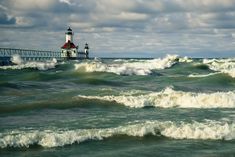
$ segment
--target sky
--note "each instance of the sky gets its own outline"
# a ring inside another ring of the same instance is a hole
[[[86,41],[90,46],[90,54],[94,57],[131,57],[136,58],[140,57],[153,58],[163,56],[167,54],[176,54],[181,56],[198,57],[235,57],[235,0],[0,0],[0,47],[20,48],[50,50],[60,51],[60,47],[65,43],[65,32],[69,25],[74,30],[74,42],[82,50]]]

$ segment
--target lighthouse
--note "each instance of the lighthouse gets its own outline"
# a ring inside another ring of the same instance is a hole
[[[89,57],[89,47],[87,43],[86,43],[84,48],[85,58],[88,59]]]
[[[61,57],[65,59],[77,59],[78,55],[78,46],[75,46],[74,42],[73,44],[73,36],[74,34],[71,28],[69,27],[65,33],[65,43],[61,48]]]

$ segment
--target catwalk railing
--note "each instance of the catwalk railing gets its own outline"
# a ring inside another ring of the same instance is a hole
[[[0,57],[3,58],[7,58],[12,57],[12,56],[17,54],[21,56],[20,57],[24,60],[46,60],[54,58],[59,59],[61,58],[61,54],[60,52],[52,51],[35,50],[21,49],[4,48],[0,48]]]

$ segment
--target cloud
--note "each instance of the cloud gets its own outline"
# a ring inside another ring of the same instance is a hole
[[[182,9],[183,10],[187,11],[200,12],[212,12],[231,11],[235,11],[234,5],[235,7],[235,1],[233,0],[199,0],[186,0],[188,1],[182,0],[175,0],[176,4],[178,4]]]
[[[124,52],[132,56],[135,54],[143,56],[148,52],[148,56],[152,56],[168,52],[175,53],[204,54],[201,52],[215,52],[222,55],[224,50],[227,52],[233,52],[235,45],[234,37],[235,27],[235,0],[94,0],[0,0],[0,31],[4,33],[3,40],[10,42],[16,46],[22,47],[24,46],[19,39],[25,38],[24,34],[34,34],[30,39],[40,43],[39,45],[35,44],[34,45],[55,49],[60,47],[64,40],[64,32],[67,26],[71,26],[75,32],[75,39],[83,45],[83,41],[88,41],[92,46],[92,50],[102,54],[110,52],[120,55]],[[46,33],[50,34],[56,41],[49,41],[50,37],[45,39]],[[57,39],[56,35],[61,36]],[[7,31],[10,27],[11,31]]]
[[[16,18],[7,16],[7,14],[3,13],[0,12],[0,25],[14,25],[16,22]]]
[[[32,10],[45,10],[43,11],[51,9],[56,3],[58,1],[54,0],[22,0],[24,1],[20,0],[8,0],[7,3],[7,5],[14,9],[16,9],[18,11],[27,11],[25,12]]]
[[[72,0],[59,0],[59,2],[68,4],[69,5],[75,5],[70,1]]]

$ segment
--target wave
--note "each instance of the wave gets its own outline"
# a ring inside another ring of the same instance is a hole
[[[42,70],[46,70],[55,68],[55,67],[57,64],[56,60],[51,60],[53,61],[39,62],[34,61],[32,62],[28,62],[17,65],[4,66],[0,66],[0,69],[7,70],[7,69],[11,69],[16,70],[29,68],[34,69]]]
[[[144,60],[129,62],[118,60],[121,63],[107,64],[103,63],[99,61],[94,61],[89,63],[85,63],[75,64],[75,69],[78,70],[83,70],[86,72],[105,72],[114,73],[120,75],[148,75],[152,73],[152,70],[169,68],[178,62],[179,58],[177,55],[167,55],[165,58],[161,59]]]
[[[151,121],[139,122],[136,124],[129,124],[124,126],[120,126],[115,128],[91,129],[63,130],[58,129],[48,130],[39,130],[21,131],[15,130],[0,134],[0,148],[15,147],[28,147],[31,145],[39,145],[43,147],[57,147],[66,145],[70,145],[75,143],[79,143],[90,140],[102,140],[106,138],[122,135],[139,137],[143,137],[146,135],[161,136],[174,139],[181,139],[214,140],[235,140],[235,125],[234,123],[215,121],[208,121],[202,122],[197,122],[195,121],[191,123],[166,121],[163,122],[159,121]]]
[[[89,96],[79,95],[74,98],[96,99],[100,100],[113,102],[113,101],[120,104],[124,104],[126,106],[134,108],[141,108],[149,106],[156,107],[169,108],[173,107],[186,108],[235,108],[235,91],[224,92],[206,93],[198,93],[190,92],[176,91],[169,87],[159,92],[154,92],[146,94],[136,95],[106,96]]]
[[[206,77],[215,75],[221,73],[219,72],[214,72],[216,73],[202,74],[192,74],[188,75],[188,77],[195,78]]]
[[[211,70],[216,71],[217,71],[228,74],[229,75],[234,78],[235,78],[235,59],[205,59],[204,58],[203,63],[208,65]]]
[[[23,61],[20,55],[18,54],[14,54],[11,58],[11,62],[15,64],[22,64],[23,62]]]
[[[184,57],[180,57],[179,60],[180,63],[189,63],[193,62],[193,59],[190,58],[186,56]]]
[[[43,61],[45,62],[40,61],[36,62],[38,61],[31,61],[25,62],[21,59],[19,55],[13,55],[11,59],[11,61],[17,65],[1,66],[0,65],[0,69],[7,70],[7,69],[11,69],[16,70],[29,68],[41,70],[46,70],[55,68],[56,64],[57,66],[57,61],[54,57],[52,60],[48,61]]]

